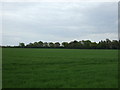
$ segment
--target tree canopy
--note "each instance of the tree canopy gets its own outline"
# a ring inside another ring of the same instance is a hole
[[[117,40],[111,40],[107,39],[103,41],[104,40],[102,40],[97,43],[98,42],[93,42],[89,40],[85,40],[79,41],[75,40],[70,42],[63,42],[61,43],[57,42],[53,43],[55,42],[42,42],[42,41],[31,43],[25,45],[24,43],[19,43],[19,46],[14,46],[13,47],[22,48],[61,48],[76,49],[119,49],[120,43],[120,39],[119,41]],[[13,46],[2,46],[3,47],[11,47]]]

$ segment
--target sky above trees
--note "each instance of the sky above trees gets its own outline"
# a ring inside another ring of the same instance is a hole
[[[105,40],[107,38],[112,39],[110,40],[118,39],[118,11],[118,3],[116,2],[76,2],[78,3],[72,2],[65,2],[67,3],[61,2],[34,2],[36,3],[23,2],[17,3],[13,2],[9,2],[7,3],[3,3],[2,11],[3,17],[2,16],[3,25],[2,23],[3,33],[2,31],[3,39],[3,45],[18,45],[19,42],[23,42],[26,43],[38,41],[51,42],[62,42],[76,40],[89,40],[97,42],[101,40]]]

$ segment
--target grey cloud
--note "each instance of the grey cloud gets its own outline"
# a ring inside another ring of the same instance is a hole
[[[13,42],[12,45],[15,44],[15,45],[19,43],[19,42],[23,42],[27,43],[29,42],[42,40],[45,41],[67,41],[75,39],[92,39],[93,41],[97,41],[104,38],[116,39],[117,35],[117,24],[115,23],[117,20],[117,3],[112,2],[112,3],[107,2],[102,3],[94,2],[70,3],[45,3],[41,2],[43,3],[5,3],[3,8],[4,12],[3,23],[3,37],[5,38],[3,42],[4,45],[10,44],[11,40]],[[15,42],[13,40],[16,38]],[[9,31],[9,35],[7,34]]]

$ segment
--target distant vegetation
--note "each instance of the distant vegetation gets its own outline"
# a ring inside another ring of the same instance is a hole
[[[105,41],[102,40],[97,43],[98,42],[92,42],[89,40],[85,40],[79,41],[75,40],[70,42],[61,42],[63,43],[55,42],[56,43],[51,42],[47,43],[49,42],[42,42],[42,41],[31,43],[25,45],[24,43],[19,43],[19,46],[1,46],[4,48],[61,48],[76,49],[119,49],[120,43],[120,39],[119,41],[117,40],[112,40],[112,41],[108,39],[104,40]]]

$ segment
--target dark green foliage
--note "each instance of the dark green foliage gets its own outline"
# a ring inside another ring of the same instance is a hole
[[[47,42],[44,42],[43,45],[43,47],[48,48],[49,46]]]
[[[23,48],[25,47],[25,44],[23,43],[19,43],[19,46]]]
[[[107,39],[104,41],[102,40],[97,43],[96,42],[92,42],[89,40],[75,41],[77,40],[72,41],[68,43],[69,42],[62,42],[62,44],[61,44],[58,42],[52,43],[54,42],[48,42],[50,43],[46,42],[43,42],[41,41],[27,44],[26,47],[24,43],[20,43],[20,45],[18,46],[13,46],[14,47],[12,48],[17,47],[32,48],[62,48],[77,49],[119,49],[120,43],[120,42],[116,40],[112,40],[112,41],[108,39]],[[9,47],[7,48],[13,47],[11,46],[1,46],[4,47]]]
[[[57,41],[54,45],[55,48],[59,48],[60,47],[60,43],[58,42]]]
[[[55,47],[54,43],[50,42],[49,45],[49,47],[54,48]]]
[[[69,44],[68,42],[63,42],[62,45],[64,48],[67,48]]]
[[[97,43],[95,42],[91,42],[90,48],[91,46],[92,49],[96,49],[97,47]]]
[[[118,51],[116,50],[102,50],[95,49],[97,50],[90,49],[92,50],[83,49],[85,50],[75,49],[39,49],[19,48],[3,48],[2,56],[3,60],[2,61],[3,65],[2,70],[3,78],[2,82],[3,88],[117,88],[118,86],[118,58]]]

